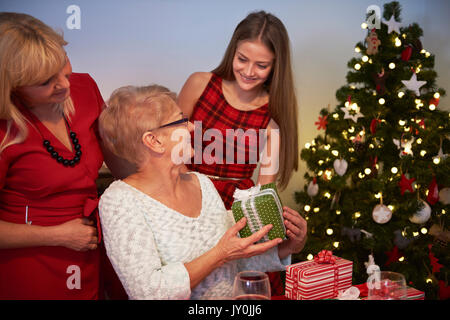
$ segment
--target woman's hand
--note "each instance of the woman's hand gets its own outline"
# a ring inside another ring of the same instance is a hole
[[[76,218],[78,219],[71,220],[60,225],[53,227],[57,229],[58,238],[57,239],[56,244],[77,251],[82,251],[93,250],[97,248],[98,236],[96,227],[93,226],[94,222],[86,218]]]
[[[274,247],[283,241],[279,238],[262,243],[256,244],[254,243],[258,241],[268,233],[272,227],[272,225],[267,225],[257,232],[246,238],[240,238],[236,235],[241,229],[245,227],[247,221],[246,218],[242,218],[224,234],[215,247],[216,250],[222,263],[229,261],[253,256],[261,254]]]
[[[279,246],[279,254],[280,258],[284,258],[289,255],[293,253],[297,253],[301,251],[305,245],[307,237],[307,223],[305,219],[302,218],[298,212],[288,207],[283,207],[283,211],[284,223],[286,228],[286,232],[288,239],[284,241]]]

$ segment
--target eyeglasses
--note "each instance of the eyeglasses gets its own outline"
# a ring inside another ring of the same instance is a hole
[[[182,119],[171,122],[163,125],[159,127],[148,130],[149,131],[155,130],[167,127],[184,123],[187,123],[189,120],[189,118],[184,116],[185,115],[181,114],[182,115]]]

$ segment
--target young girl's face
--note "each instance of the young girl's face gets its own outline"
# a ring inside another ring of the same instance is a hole
[[[249,91],[260,88],[268,78],[272,70],[275,56],[273,52],[260,41],[252,41],[242,41],[238,43],[233,62],[233,72],[238,85],[242,90]]]

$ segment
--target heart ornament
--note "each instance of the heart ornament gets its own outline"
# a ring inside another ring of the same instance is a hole
[[[336,159],[333,164],[335,171],[339,176],[343,176],[346,172],[348,167],[348,162],[344,159]]]

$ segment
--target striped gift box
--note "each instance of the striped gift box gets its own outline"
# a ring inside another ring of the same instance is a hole
[[[314,300],[335,298],[338,294],[338,291],[348,289],[352,284],[352,272],[353,262],[339,257],[333,256],[335,259],[335,264],[328,264],[318,263],[314,261],[306,261],[290,265],[286,269],[286,281],[285,294],[288,299],[295,300]]]
[[[259,241],[263,242],[277,238],[286,239],[286,230],[284,224],[282,215],[283,211],[282,204],[278,194],[274,183],[270,183],[262,186],[256,186],[246,190],[241,190],[237,189],[234,195],[235,199],[231,208],[235,221],[239,221],[243,217],[247,217],[247,223],[245,227],[240,230],[239,234],[241,238],[247,237],[261,229],[264,225],[271,224],[274,226],[265,237]]]

